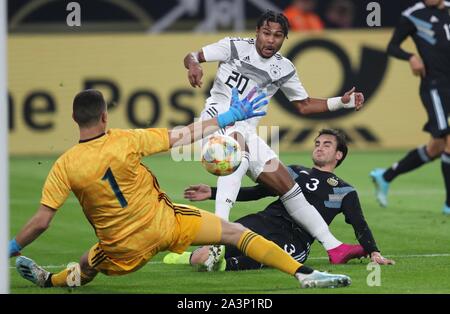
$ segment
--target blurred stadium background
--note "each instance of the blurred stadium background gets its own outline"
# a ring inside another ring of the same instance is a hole
[[[111,127],[170,127],[191,122],[200,112],[215,74],[216,63],[205,65],[205,83],[202,89],[190,89],[182,62],[186,52],[198,50],[204,45],[227,36],[254,36],[255,20],[267,8],[284,9],[291,1],[195,0],[173,1],[79,1],[81,9],[81,26],[68,26],[66,5],[70,1],[9,1],[8,18],[10,35],[8,42],[10,155],[42,154],[59,154],[72,145],[77,131],[72,125],[70,112],[73,95],[83,88],[97,88],[103,91],[110,105]],[[310,144],[316,130],[326,125],[342,129],[346,132],[354,148],[373,149],[404,149],[425,141],[427,136],[420,129],[426,117],[418,96],[418,80],[412,76],[406,63],[387,58],[384,53],[393,25],[408,1],[381,1],[382,13],[381,27],[367,27],[367,2],[335,0],[340,3],[352,4],[353,12],[352,27],[343,29],[335,26],[318,31],[291,31],[281,51],[295,63],[302,81],[311,96],[324,97],[340,95],[354,85],[366,94],[366,107],[359,113],[348,112],[319,117],[303,117],[298,115],[280,93],[271,103],[269,114],[262,124],[279,126],[281,151],[303,149]],[[325,11],[334,1],[317,1],[317,14],[326,22]],[[389,119],[403,116],[408,111],[408,119]],[[29,142],[41,144],[29,146]]]
[[[67,26],[67,16],[72,12],[66,9],[70,0],[9,0],[8,5],[8,115],[11,195],[20,200],[22,191],[26,191],[26,201],[11,201],[11,235],[15,234],[35,209],[39,201],[41,185],[54,158],[77,142],[78,132],[71,118],[72,97],[80,90],[90,88],[101,89],[108,101],[110,113],[108,126],[117,128],[165,127],[188,124],[200,113],[215,75],[216,64],[205,64],[203,89],[191,89],[182,62],[187,52],[199,50],[203,46],[227,36],[253,37],[257,17],[267,9],[284,10],[291,4],[291,0],[173,0],[159,1],[131,0],[100,0],[76,1],[81,6],[81,26]],[[421,131],[426,115],[418,96],[419,80],[411,74],[408,64],[385,56],[385,49],[402,10],[417,1],[375,1],[381,5],[381,27],[369,27],[366,20],[371,11],[367,11],[368,0],[310,0],[316,4],[314,12],[323,23],[323,29],[291,31],[281,51],[297,65],[299,76],[311,96],[324,98],[339,95],[354,86],[366,95],[366,105],[360,112],[344,112],[317,117],[306,117],[298,115],[280,93],[273,98],[263,124],[277,127],[281,155],[294,162],[293,152],[305,152],[312,147],[312,140],[319,129],[325,127],[339,128],[347,134],[358,163],[354,169],[349,161],[338,174],[363,186],[363,208],[375,208],[367,173],[372,167],[389,164],[397,159],[401,152],[428,141],[428,136]],[[426,212],[431,220],[437,219],[444,194],[438,165],[434,165],[427,181],[428,187],[434,189],[430,197],[433,207]],[[163,179],[162,187],[174,192],[176,201],[181,201],[181,186],[171,184],[175,174],[163,174],[163,170],[151,166]],[[413,253],[446,253],[445,247],[434,247],[431,252],[423,242],[418,250],[407,246]],[[12,292],[30,292],[20,288],[27,284],[12,272]],[[369,213],[369,223],[375,222],[375,235],[386,232],[379,217]],[[388,233],[388,238],[380,245],[393,249],[396,235]],[[183,185],[198,174],[181,172]],[[82,252],[73,248],[61,255],[76,257]],[[420,171],[413,184],[403,189],[420,188]],[[400,217],[392,218],[389,213],[385,218],[393,224],[403,221]],[[443,225],[437,225],[435,231],[444,235]],[[409,51],[415,51],[411,41],[405,44]],[[214,185],[214,177],[201,175]],[[419,207],[414,221],[421,221]],[[27,177],[32,177],[33,187],[26,183]],[[45,172],[42,168],[31,174],[42,162]],[[437,292],[450,291],[448,285]],[[91,234],[85,242],[92,243],[93,239]],[[236,211],[234,219],[245,211]],[[397,194],[399,207],[404,205]],[[172,167],[164,161],[161,167]],[[367,153],[376,152],[369,158]],[[87,223],[82,228],[89,230]]]

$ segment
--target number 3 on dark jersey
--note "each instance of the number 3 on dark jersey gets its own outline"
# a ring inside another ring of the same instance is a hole
[[[318,179],[314,178],[310,178],[310,181],[312,182],[306,183],[305,187],[306,186],[308,190],[313,191],[317,190],[318,186],[320,182]]]
[[[126,208],[128,204],[127,201],[123,195],[117,182],[112,172],[111,168],[108,168],[105,174],[102,179],[103,180],[108,180],[109,183],[112,189],[122,208]]]
[[[242,94],[246,88],[249,80],[248,78],[244,76],[237,72],[233,71],[232,70],[232,75],[230,75],[225,83],[225,84],[231,88],[235,87],[237,88],[239,93]],[[234,85],[232,84],[233,82],[234,84]]]

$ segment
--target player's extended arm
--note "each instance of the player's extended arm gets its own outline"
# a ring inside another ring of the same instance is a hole
[[[203,184],[199,184],[197,185],[192,185],[188,187],[184,190],[184,198],[193,201],[201,201],[209,199],[216,200],[217,187],[213,187]],[[252,187],[246,187],[240,188],[236,201],[248,201],[257,200],[269,196],[276,196],[276,194],[271,192],[261,185],[257,185]]]
[[[251,187],[241,187],[237,196],[236,201],[252,201],[261,199],[266,197],[273,196],[277,196],[277,194],[276,193],[269,190],[262,185],[259,184]],[[217,188],[215,187],[211,187],[211,199],[215,199],[216,197]]]
[[[200,52],[192,52],[186,55],[184,59],[184,65],[185,67],[188,71],[188,79],[192,87],[199,87],[199,89],[202,85],[203,70],[200,64],[206,61],[202,50],[198,51]]]
[[[407,52],[401,48],[401,45],[406,38],[414,33],[415,27],[406,17],[402,17],[399,23],[395,29],[387,48],[387,53],[392,56],[399,59],[404,60],[409,60],[414,54]]]
[[[357,239],[359,243],[363,246],[365,251],[369,253],[372,261],[379,264],[386,265],[395,264],[395,261],[383,257],[379,251],[372,233],[364,217],[356,192],[352,192],[345,197],[342,204],[343,212],[345,219],[346,223],[351,224],[354,230]]]
[[[330,111],[335,111],[340,109],[355,108],[356,111],[362,108],[364,101],[364,97],[363,93],[359,92],[355,92],[355,86],[352,89],[348,91],[341,97],[337,97],[325,99],[311,98],[309,97],[303,100],[297,101],[293,101],[293,103],[301,114],[305,115],[325,112]]]
[[[375,251],[379,252],[375,240],[363,214],[360,204],[359,199],[355,190],[345,196],[342,202],[342,210],[345,217],[345,222],[352,225],[357,239],[364,248],[367,253],[370,253]]]
[[[192,143],[218,130],[234,123],[235,122],[259,116],[264,116],[267,112],[254,112],[268,103],[265,93],[261,92],[252,100],[251,100],[257,91],[256,88],[252,89],[247,96],[240,100],[237,89],[233,87],[232,93],[230,109],[226,112],[218,115],[218,116],[211,119],[195,122],[187,126],[173,129],[169,131],[169,143],[170,147],[184,145]]]
[[[15,238],[10,241],[9,246],[9,257],[14,256],[20,254],[20,250],[24,248],[27,245],[33,242],[37,238],[45,231],[47,230],[56,212],[55,210],[51,208],[41,204],[36,213],[28,222],[17,235]]]

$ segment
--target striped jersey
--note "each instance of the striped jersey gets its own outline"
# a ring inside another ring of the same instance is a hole
[[[255,46],[255,39],[251,38],[233,38],[227,37],[217,42],[209,45],[202,48],[205,60],[209,62],[219,61],[219,65],[213,86],[210,92],[210,96],[207,100],[207,105],[214,104],[224,104],[229,107],[231,96],[231,88],[236,87],[241,95],[246,95],[252,88],[256,86],[264,90],[267,94],[269,99],[280,89],[290,101],[307,99],[308,95],[305,89],[299,79],[296,69],[293,64],[279,53],[274,54],[271,58],[264,58],[259,55]],[[256,127],[261,117],[256,117],[247,121]],[[267,111],[267,105],[260,110]]]

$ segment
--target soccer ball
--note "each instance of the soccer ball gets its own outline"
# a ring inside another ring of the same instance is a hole
[[[204,146],[202,152],[202,166],[209,172],[217,176],[225,176],[234,172],[240,165],[242,156],[240,146],[238,142],[230,136],[218,135],[213,135],[207,139],[207,142]]]

